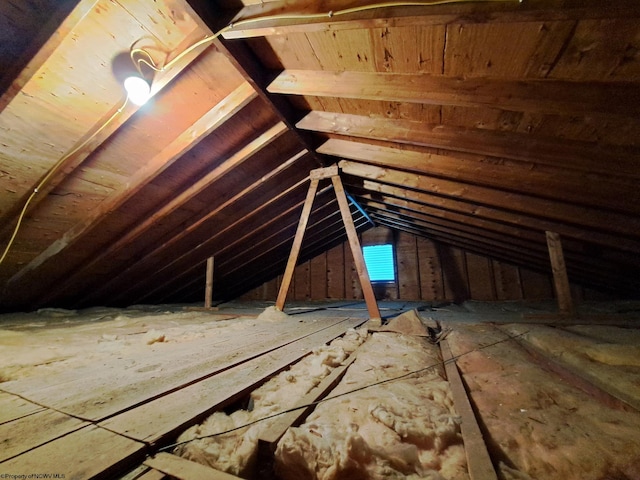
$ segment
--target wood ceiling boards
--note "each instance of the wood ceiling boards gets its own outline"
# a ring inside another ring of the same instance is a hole
[[[377,223],[522,266],[548,272],[544,231],[561,234],[571,281],[637,295],[640,269],[640,195],[636,186],[640,172],[640,7],[635,1],[549,0],[462,2],[441,5],[370,8],[360,2],[197,0],[86,0],[9,2],[0,5],[4,49],[0,61],[0,237],[3,250],[32,191],[52,167],[57,169],[33,198],[7,257],[0,266],[0,310],[199,300],[203,295],[205,258],[216,256],[215,291],[218,299],[232,298],[282,273],[312,169],[338,162],[344,170],[347,190]],[[125,94],[113,72],[113,59],[133,47],[144,47],[160,66],[179,56],[179,62],[154,76],[152,101],[141,108],[124,102]],[[309,259],[346,239],[332,194],[319,195],[301,258]],[[372,226],[353,204],[352,209],[360,233]],[[191,51],[189,47],[229,24],[222,35]]]

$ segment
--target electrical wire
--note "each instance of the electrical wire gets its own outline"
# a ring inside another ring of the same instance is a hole
[[[149,53],[141,48],[135,48],[130,51],[132,59],[137,66],[141,63],[143,63],[156,72],[161,72],[170,68],[186,55],[195,49],[201,46],[211,42],[228,31],[240,26],[244,26],[271,20],[311,20],[329,18],[357,13],[375,9],[386,8],[421,6],[433,6],[460,3],[492,3],[499,2],[504,3],[508,2],[513,3],[515,2],[522,3],[524,0],[435,0],[433,1],[413,1],[385,2],[319,13],[295,14],[279,14],[253,18],[243,19],[233,22],[219,30],[210,36],[206,37],[187,48],[177,56],[162,67],[158,67]],[[138,59],[133,57],[138,53],[142,53],[150,60]]]
[[[433,1],[419,1],[385,2],[320,13],[300,14],[280,14],[239,20],[231,23],[210,36],[206,37],[190,46],[162,67],[158,67],[149,52],[141,48],[130,48],[130,57],[140,73],[140,64],[143,63],[156,72],[162,72],[169,69],[192,51],[201,46],[211,42],[226,32],[238,27],[270,20],[309,20],[336,17],[381,8],[388,8],[418,6],[431,6],[460,3],[518,2],[520,3],[524,0],[437,0]],[[3,263],[20,229],[28,208],[34,198],[60,167],[64,161],[83,147],[110,123],[124,108],[127,102],[128,96],[122,107],[82,144],[61,158],[49,171],[37,185],[29,196],[22,209],[12,235],[0,259],[0,265]],[[142,54],[148,58],[134,58],[138,54]]]
[[[306,404],[297,406],[260,418],[239,426],[218,433],[201,436],[196,437],[192,439],[174,443],[158,449],[157,452],[162,452],[167,451],[179,446],[199,440],[221,436],[249,427],[253,425],[279,416],[306,408],[314,407],[322,403],[355,393],[370,388],[402,379],[437,368],[437,367],[454,362],[460,358],[467,355],[520,337],[530,332],[527,331],[513,336],[505,333],[507,337],[468,351],[444,361],[436,363],[408,373],[395,377],[383,380],[334,395]]]
[[[0,259],[0,265],[3,263],[19,231],[29,206],[34,198],[63,164],[67,159],[76,153],[90,142],[120,114],[121,114],[128,102],[128,96],[119,109],[96,130],[95,132],[79,145],[67,153],[57,161],[35,187],[26,201],[18,217],[18,220],[11,237]]]

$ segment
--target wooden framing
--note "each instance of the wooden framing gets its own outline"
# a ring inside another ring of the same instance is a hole
[[[574,314],[574,309],[571,296],[571,291],[566,268],[560,235],[558,233],[546,231],[546,236],[555,287],[560,314],[570,316]]]
[[[282,283],[277,297],[275,307],[281,311],[284,309],[287,294],[301,247],[304,235],[313,203],[315,197],[319,182],[318,178],[312,178],[300,218],[287,264],[285,270]]]
[[[530,163],[498,161],[494,162],[488,161],[486,157],[453,153],[437,154],[420,147],[415,147],[400,149],[398,144],[381,145],[367,140],[356,141],[331,138],[316,150],[320,153],[327,154],[403,171],[408,171],[458,182],[464,185],[473,184],[503,192],[517,191],[521,195],[545,199],[551,197],[558,203],[578,204],[586,208],[606,208],[612,211],[635,216],[640,213],[640,196],[634,181],[624,177],[604,177],[596,184],[585,184],[583,172],[553,167],[532,169]]]
[[[96,209],[82,222],[76,225],[59,240],[54,242],[42,253],[9,280],[14,282],[58,253],[62,250],[71,246],[87,232],[97,225],[102,219],[103,215],[120,207],[142,190],[147,183],[152,181],[166,170],[214,130],[228,120],[257,96],[256,92],[247,83],[243,83],[223,100],[193,124],[153,158],[145,167],[137,172],[122,188],[119,194],[104,202]]]
[[[171,477],[180,480],[239,480],[240,477],[226,473],[172,454],[161,452],[146,460],[143,464]]]
[[[456,410],[462,419],[461,428],[464,443],[468,469],[471,480],[497,480],[497,476],[487,449],[485,442],[466,392],[456,362],[446,339],[440,342],[440,346],[446,373]]]
[[[478,5],[461,4],[451,5],[433,5],[401,7],[363,11],[339,16],[323,15],[312,18],[298,18],[294,15],[265,19],[235,26],[224,34],[225,39],[236,39],[301,33],[324,32],[368,28],[403,27],[419,25],[428,25],[459,24],[556,21],[573,21],[603,18],[614,16],[623,17],[638,13],[638,4],[628,0],[605,6],[600,2],[589,0],[575,5],[557,1],[528,4],[516,1],[499,5],[489,2]],[[275,14],[282,13],[281,6],[284,2],[265,0],[258,2],[242,2],[245,6],[232,21],[265,16],[271,13],[268,7],[271,3]],[[314,5],[314,11],[338,11],[345,6],[342,2],[330,1]]]
[[[284,309],[286,298],[298,258],[304,234],[318,186],[318,182],[322,179],[331,179],[339,206],[343,222],[347,233],[348,239],[370,318],[373,322],[380,322],[381,318],[356,231],[346,195],[339,174],[339,170],[337,164],[329,167],[312,170],[310,174],[311,181],[292,247],[279,291],[275,307],[281,311]]]
[[[299,128],[318,132],[331,133],[441,149],[453,152],[462,152],[537,163],[552,167],[584,172],[596,171],[609,176],[640,177],[637,166],[640,161],[640,154],[634,149],[612,146],[605,148],[586,142],[573,141],[565,139],[562,143],[551,137],[536,137],[523,133],[466,128],[440,124],[429,124],[422,122],[400,119],[382,119],[359,115],[319,111],[312,111],[295,125]],[[336,149],[340,152],[341,145]]]
[[[633,85],[598,83],[582,83],[548,80],[514,81],[483,78],[449,78],[419,74],[404,74],[345,71],[341,72],[300,70],[285,70],[266,89],[272,93],[377,100],[425,104],[501,108],[507,110],[563,115],[570,114],[606,113],[631,116],[640,114],[640,100],[637,88]]]
[[[501,191],[487,187],[433,176],[423,173],[414,173],[348,160],[342,160],[339,165],[343,173],[399,188],[407,192],[410,197],[418,198],[424,195],[433,199],[432,204],[447,207],[452,201],[455,206],[466,204],[469,211],[473,211],[478,216],[488,216],[492,218],[505,218],[511,223],[541,230],[552,230],[571,238],[581,239],[630,251],[640,251],[640,241],[613,234],[615,232],[633,236],[640,228],[640,221],[632,216],[606,211],[598,210],[519,193]],[[600,231],[605,226],[613,233],[605,233]],[[543,225],[557,225],[555,229],[544,228]],[[546,218],[539,218],[541,212],[546,212]],[[437,192],[437,198],[430,192]]]
[[[381,318],[367,269],[358,237],[355,229],[342,182],[339,176],[334,176],[331,178],[338,200],[343,220],[344,221],[350,247],[353,257],[370,318],[375,323],[381,322]]]
[[[212,306],[213,283],[214,263],[214,257],[212,256],[207,259],[206,268],[206,276],[205,293],[204,308],[211,308]]]

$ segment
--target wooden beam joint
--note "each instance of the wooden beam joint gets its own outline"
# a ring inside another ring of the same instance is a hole
[[[339,175],[340,171],[336,163],[333,166],[311,170],[310,175],[311,180],[319,180],[333,177]]]

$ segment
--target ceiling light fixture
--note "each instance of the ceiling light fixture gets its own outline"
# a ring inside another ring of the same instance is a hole
[[[147,102],[151,95],[151,87],[147,80],[139,76],[128,76],[124,81],[124,87],[127,93],[129,100],[136,105],[141,106]]]

